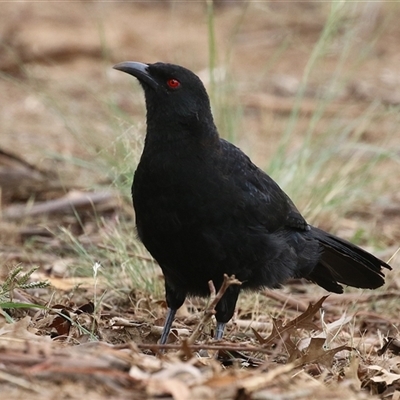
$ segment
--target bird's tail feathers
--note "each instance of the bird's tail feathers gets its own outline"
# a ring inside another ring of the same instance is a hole
[[[378,288],[384,284],[384,275],[381,268],[392,269],[389,265],[361,248],[345,240],[330,234],[315,227],[311,227],[310,234],[314,239],[318,240],[323,249],[320,261],[307,278],[328,290],[334,292],[339,293],[343,292],[342,284],[354,287],[372,289]]]

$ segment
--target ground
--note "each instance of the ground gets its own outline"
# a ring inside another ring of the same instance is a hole
[[[0,388],[6,398],[100,398],[247,399],[325,398],[399,398],[399,290],[400,194],[400,142],[399,5],[395,2],[241,2],[217,1],[212,9],[211,2],[115,2],[3,2],[0,17],[0,76],[1,110],[0,176],[1,198],[0,241],[0,302],[4,311],[0,316]],[[134,216],[129,197],[129,186],[142,147],[145,130],[144,96],[133,78],[112,69],[113,64],[128,60],[147,62],[161,61],[182,64],[200,75],[210,94],[219,133],[241,147],[258,165],[269,172],[289,194],[310,222],[363,246],[392,265],[384,287],[372,292],[353,290],[323,298],[328,293],[307,282],[293,281],[280,290],[243,295],[223,343],[211,342],[213,325],[201,319],[207,307],[203,300],[191,299],[180,312],[169,349],[163,355],[156,345],[165,313],[161,271],[137,240],[134,231]],[[195,343],[178,344],[203,323],[207,326]],[[38,305],[45,308],[17,308],[16,303]],[[30,280],[21,276],[35,266]],[[49,288],[31,281],[49,281]]]

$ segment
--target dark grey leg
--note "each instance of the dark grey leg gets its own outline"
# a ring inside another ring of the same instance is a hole
[[[224,334],[224,330],[226,325],[226,323],[222,322],[217,322],[216,328],[215,339],[218,340],[222,339]]]
[[[171,328],[173,322],[176,314],[177,309],[168,308],[168,311],[165,323],[163,329],[162,333],[159,344],[165,344],[167,341]]]

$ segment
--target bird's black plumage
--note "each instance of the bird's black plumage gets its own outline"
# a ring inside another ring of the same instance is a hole
[[[166,297],[169,311],[161,342],[166,341],[176,311],[183,303],[187,295],[209,296],[208,280],[212,280],[217,290],[222,283],[224,274],[235,275],[242,283],[241,287],[231,285],[216,308],[217,337],[221,337],[225,323],[232,317],[240,289],[276,288],[291,277],[303,277],[335,293],[343,292],[341,284],[362,288],[374,289],[384,284],[382,269],[390,266],[357,246],[308,224],[289,198],[271,178],[251,162],[243,152],[232,144],[220,138],[214,124],[208,96],[200,79],[188,69],[175,65],[162,63],[148,64],[125,62],[114,67],[138,78],[145,92],[147,115],[147,132],[143,153],[135,173],[132,191],[138,234],[145,246],[159,264],[165,277]]]

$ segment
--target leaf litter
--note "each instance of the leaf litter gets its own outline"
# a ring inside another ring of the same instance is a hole
[[[326,313],[321,310],[328,296],[323,296],[293,319],[274,318],[271,332],[265,337],[254,329],[241,339],[227,335],[226,340],[216,342],[207,334],[199,332],[213,313],[209,305],[203,309],[196,326],[187,329],[199,338],[195,340],[179,336],[179,341],[162,346],[157,344],[145,322],[136,322],[139,316],[135,314],[134,319],[112,316],[104,310],[97,314],[93,303],[89,302],[78,306],[63,304],[54,305],[47,310],[40,310],[33,316],[26,316],[11,324],[2,319],[0,325],[0,379],[3,393],[11,393],[12,387],[17,386],[34,398],[55,385],[69,386],[79,382],[87,393],[95,392],[99,395],[109,393],[119,398],[128,398],[134,393],[135,398],[208,399],[256,399],[318,397],[334,398],[330,386],[350,399],[372,398],[371,394],[385,393],[390,388],[397,387],[400,381],[399,362],[389,365],[384,358],[377,355],[380,345],[379,337],[374,341],[375,355],[362,353],[362,339],[357,347],[346,334],[357,316],[329,314],[330,323],[325,322]],[[139,331],[121,344],[120,337],[123,331],[134,328]],[[224,294],[220,291],[214,295],[217,299]],[[396,350],[387,346],[386,352]]]

